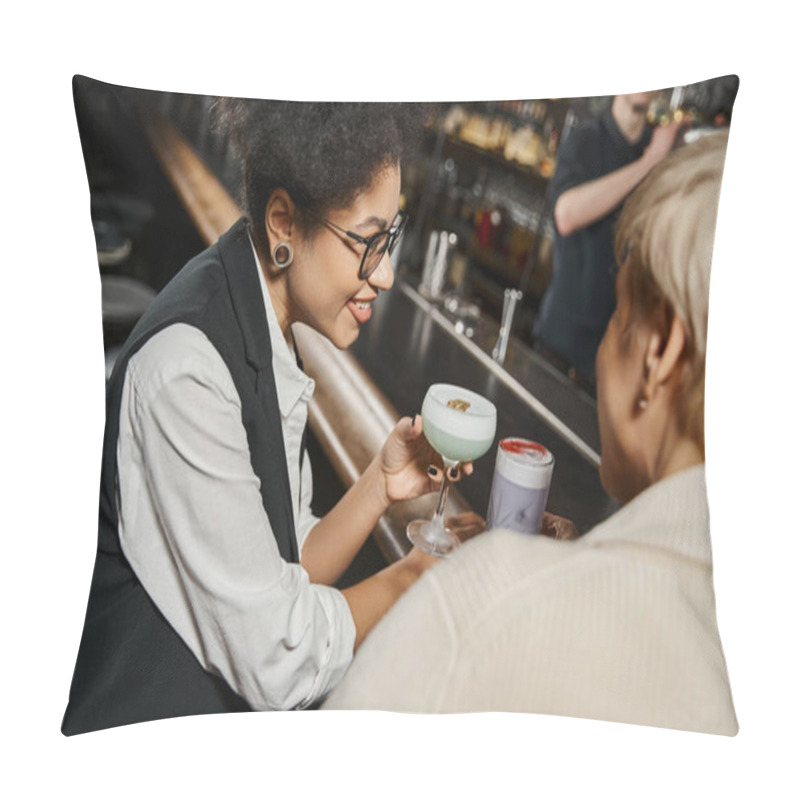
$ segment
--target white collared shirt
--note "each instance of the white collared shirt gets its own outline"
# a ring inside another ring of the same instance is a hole
[[[240,400],[226,364],[203,332],[189,324],[176,323],[155,334],[128,362],[122,398],[117,452],[119,533],[122,549],[145,590],[207,671],[222,676],[255,710],[306,707],[324,696],[338,683],[352,659],[356,628],[343,594],[332,588],[311,583],[303,567],[282,560],[260,495],[260,482],[252,468]],[[300,470],[300,450],[314,384],[299,368],[277,322],[263,274],[253,249],[262,289],[273,350],[273,367],[282,424],[298,549],[317,520],[311,513],[312,479],[308,457]]]

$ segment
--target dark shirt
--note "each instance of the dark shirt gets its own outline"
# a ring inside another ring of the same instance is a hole
[[[534,332],[535,337],[583,375],[593,378],[595,355],[615,306],[615,282],[616,268],[613,241],[621,204],[606,217],[565,237],[556,232],[552,279],[543,299]],[[548,190],[548,200],[551,212],[561,194],[569,189],[597,179],[631,163],[640,157],[650,140],[650,127],[646,128],[639,142],[632,145],[624,138],[609,110],[602,115],[575,127],[564,140],[559,150],[557,168]]]

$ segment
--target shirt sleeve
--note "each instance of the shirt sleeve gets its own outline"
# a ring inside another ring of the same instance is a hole
[[[119,470],[119,529],[122,549],[148,594],[205,668],[225,679],[255,710],[305,707],[321,699],[337,684],[352,659],[355,627],[344,597],[335,589],[311,584],[303,567],[282,560],[260,495],[260,483],[251,464],[239,397],[225,363],[201,331],[186,325],[173,325],[153,337],[129,362],[122,401],[117,455]]]
[[[304,455],[301,473],[299,511],[296,526],[296,533],[298,544],[298,552],[302,552],[303,545],[312,528],[319,522],[319,517],[315,516],[311,509],[313,494],[313,473],[307,451]]]
[[[563,142],[558,152],[556,170],[548,188],[548,200],[551,210],[553,210],[559,197],[568,190],[587,182],[591,179],[586,163],[587,131],[580,127],[575,127]]]

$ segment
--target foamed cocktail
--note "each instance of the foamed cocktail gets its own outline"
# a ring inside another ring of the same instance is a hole
[[[468,389],[450,384],[434,384],[428,390],[424,399],[421,412],[424,434],[432,446],[442,457],[446,467],[452,467],[464,462],[473,461],[485,454],[492,446],[496,430],[496,409],[490,401]]]
[[[493,404],[485,398],[465,388],[449,384],[434,384],[429,388],[422,405],[423,431],[430,444],[442,457],[445,469],[436,510],[431,520],[416,520],[408,525],[407,536],[416,547],[434,555],[445,555],[458,546],[459,540],[444,525],[444,510],[449,486],[447,474],[449,469],[463,462],[473,461],[485,454],[492,446],[496,430],[496,410]]]

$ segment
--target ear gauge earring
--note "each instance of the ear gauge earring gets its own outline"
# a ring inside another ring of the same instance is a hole
[[[285,269],[289,267],[293,261],[293,251],[291,245],[286,242],[279,242],[272,251],[272,260],[276,267],[280,269]]]

